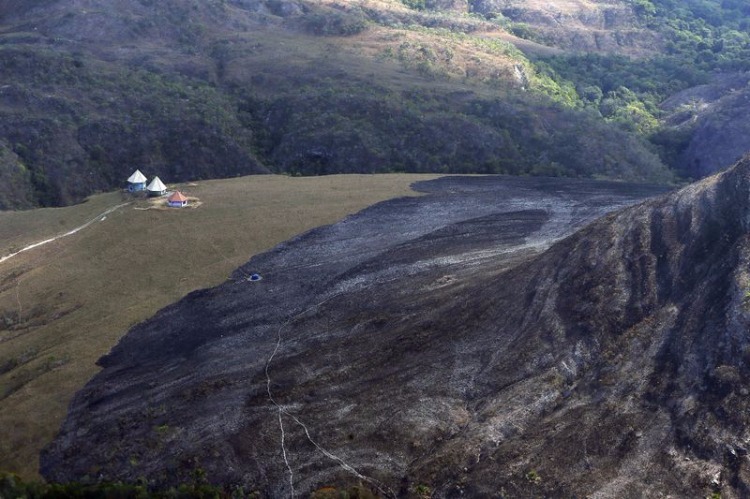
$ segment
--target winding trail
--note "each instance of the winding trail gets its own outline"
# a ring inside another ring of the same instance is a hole
[[[0,264],[14,257],[19,254],[41,246],[54,241],[74,234],[90,226],[95,222],[100,220],[107,215],[119,209],[132,203],[133,202],[127,202],[115,206],[108,209],[80,226],[73,229],[67,232],[51,238],[31,244],[15,252],[0,258]]]

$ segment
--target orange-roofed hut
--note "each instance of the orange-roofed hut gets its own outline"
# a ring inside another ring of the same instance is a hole
[[[188,198],[183,195],[180,191],[176,191],[171,195],[167,198],[168,206],[180,208],[186,206],[188,203]]]

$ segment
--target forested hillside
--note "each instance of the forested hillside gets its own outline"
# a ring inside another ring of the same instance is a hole
[[[674,175],[699,176],[727,164],[715,165],[714,155],[697,159],[689,151],[716,147],[735,159],[748,145],[744,133],[707,139],[700,131],[734,126],[733,118],[714,122],[724,95],[744,89],[723,87],[711,102],[695,98],[672,109],[661,106],[668,96],[717,81],[717,71],[738,75],[748,69],[748,8],[739,2],[625,0],[576,4],[509,0],[456,1],[382,0],[212,0],[49,0],[41,2],[0,1],[0,209],[70,204],[93,192],[119,187],[135,168],[174,181],[269,172],[296,174],[411,171],[501,173],[669,181]]]
[[[605,120],[647,138],[659,148],[662,160],[681,175],[694,178],[707,175],[732,163],[750,149],[742,121],[726,118],[726,100],[732,100],[731,108],[747,108],[746,78],[741,75],[750,70],[750,5],[740,1],[698,0],[633,0],[632,4],[640,25],[660,35],[654,53],[633,57],[623,51],[607,52],[572,52],[539,58],[536,65],[557,82],[572,82],[577,90],[578,105],[591,109]],[[706,138],[706,127],[720,128],[721,132]],[[740,93],[742,98],[723,99],[726,95]],[[696,150],[696,143],[702,143],[701,151]]]

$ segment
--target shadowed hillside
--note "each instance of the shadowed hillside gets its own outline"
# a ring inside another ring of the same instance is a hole
[[[742,117],[747,109],[746,88],[725,85],[743,79],[750,68],[750,12],[741,1],[607,0],[524,2],[513,0],[444,1],[440,0],[211,0],[53,0],[31,4],[7,0],[0,4],[0,63],[6,70],[0,83],[0,209],[62,205],[79,201],[89,193],[118,187],[135,168],[176,181],[269,172],[309,175],[350,172],[408,172],[500,173],[665,181],[673,174],[694,179],[728,166],[750,149]],[[685,95],[700,95],[704,84],[721,90],[721,102],[700,97],[675,107],[671,104]]]
[[[512,34],[511,20],[469,13],[469,6],[419,5],[399,2],[253,1],[52,0],[35,5],[7,1],[0,4],[0,64],[5,69],[0,86],[0,179],[0,209],[70,204],[93,192],[119,187],[135,168],[174,182],[272,171],[306,175],[351,172],[464,172],[550,175],[664,181],[671,175],[643,139],[607,124],[576,106],[576,91],[569,83],[555,81],[541,72],[510,42],[528,43]]]

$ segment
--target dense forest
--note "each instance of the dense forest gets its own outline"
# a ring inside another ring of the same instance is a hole
[[[699,85],[709,84],[718,74],[743,73],[750,70],[750,4],[736,0],[653,0],[633,0],[633,6],[640,22],[649,29],[657,31],[663,36],[663,50],[651,56],[637,58],[615,53],[579,53],[540,57],[535,61],[539,70],[558,82],[572,82],[575,87],[577,100],[569,105],[589,109],[605,120],[647,138],[658,147],[662,158],[670,167],[680,172],[681,153],[687,145],[689,135],[675,131],[661,119],[666,115],[659,105],[671,95]]]
[[[596,177],[663,182],[698,176],[730,163],[750,146],[731,112],[740,101],[707,107],[703,96],[666,108],[663,103],[671,97],[750,70],[750,7],[739,1],[621,0],[590,11],[566,12],[566,4],[546,3],[551,12],[536,12],[517,1],[469,3],[391,1],[376,5],[365,2],[330,3],[324,0],[128,1],[115,11],[89,1],[87,9],[67,0],[51,0],[40,6],[8,1],[0,3],[0,61],[5,70],[0,95],[0,209],[70,204],[93,192],[119,187],[134,168],[175,181],[270,172],[303,175],[355,172],[465,172]],[[702,130],[736,129],[729,145],[706,139]],[[691,152],[710,148],[729,152],[712,162]],[[723,86],[715,100],[736,89],[736,84]],[[564,19],[550,27],[549,15]]]

